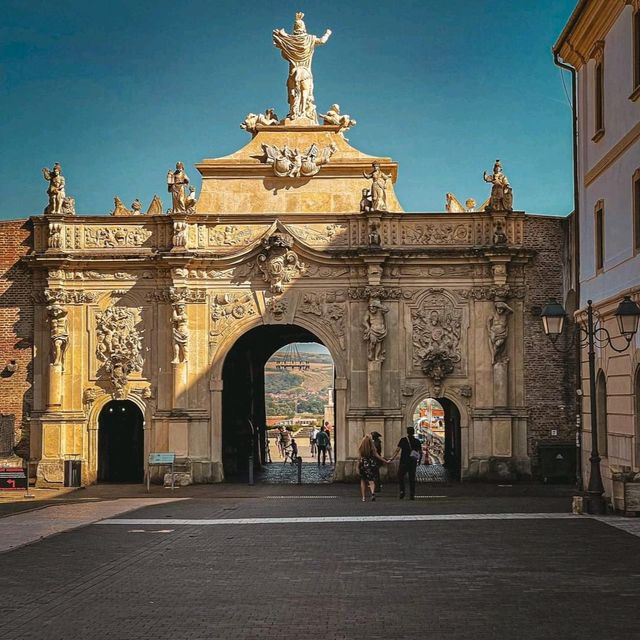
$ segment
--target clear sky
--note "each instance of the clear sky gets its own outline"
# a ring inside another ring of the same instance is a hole
[[[445,192],[482,202],[490,192],[481,175],[499,157],[514,189],[515,207],[534,213],[566,215],[572,207],[571,152],[571,110],[558,67],[554,66],[550,50],[577,0],[405,0],[393,3],[364,0],[252,0],[67,0],[63,2],[3,0],[0,27],[0,115],[1,165],[0,218],[17,218],[40,214],[48,199],[40,168],[60,162],[79,214],[105,214],[113,210],[113,197],[118,194],[128,206],[137,196],[146,208],[156,192],[168,207],[165,172],[181,159],[192,181],[199,187],[199,174],[193,165],[206,157],[223,156],[245,145],[250,135],[238,128],[247,113],[274,107],[281,118],[286,114],[286,63],[271,42],[271,29],[282,27],[291,32],[295,10],[303,10],[308,31],[321,36],[328,26],[334,33],[325,47],[317,49],[313,64],[316,103],[320,114],[335,101],[359,123],[348,135],[351,144],[365,153],[393,157],[400,165],[396,191],[405,211],[443,211]],[[570,96],[570,77],[565,73],[566,89]]]

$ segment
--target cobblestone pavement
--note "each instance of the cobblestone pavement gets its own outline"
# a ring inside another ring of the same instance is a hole
[[[264,465],[262,472],[257,475],[256,480],[268,484],[290,484],[298,482],[298,470],[297,465],[288,463],[278,462]],[[302,484],[320,484],[332,482],[335,468],[334,465],[318,465],[312,462],[302,462]]]
[[[426,465],[422,464],[416,468],[416,481],[420,483],[436,483],[445,484],[449,482],[449,476],[447,470],[443,465],[437,464]]]
[[[611,525],[628,520],[569,516],[569,496],[516,495],[489,488],[487,494],[457,495],[447,487],[435,487],[419,500],[408,502],[385,496],[373,503],[360,503],[356,487],[333,484],[315,487],[279,486],[255,488],[201,488],[190,490],[188,499],[151,505],[116,517],[122,524],[93,525],[63,533],[0,555],[4,594],[0,604],[0,639],[49,640],[75,639],[270,640],[288,637],[335,640],[441,638],[482,640],[605,637],[609,640],[632,638],[638,622],[637,602],[640,597],[640,538]],[[235,520],[248,518],[258,522],[220,526],[198,524],[202,519]],[[258,521],[265,518],[317,518],[312,523],[273,519],[269,525]],[[384,516],[430,517],[426,520],[384,521]],[[335,521],[340,516],[368,516],[369,521]],[[0,519],[0,526],[14,517],[42,516],[45,510]],[[86,491],[87,497],[109,495],[105,488]],[[133,524],[134,519],[153,520],[159,524]],[[177,524],[182,519],[196,524]]]

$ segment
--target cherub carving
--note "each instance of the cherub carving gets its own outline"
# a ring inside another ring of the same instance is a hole
[[[329,163],[331,156],[338,150],[334,143],[320,150],[314,142],[305,154],[296,149],[290,149],[286,144],[281,150],[273,145],[263,144],[262,147],[265,155],[263,161],[273,167],[274,174],[279,177],[310,177],[318,173],[323,165]]]

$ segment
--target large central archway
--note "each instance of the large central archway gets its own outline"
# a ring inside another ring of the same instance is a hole
[[[267,434],[267,424],[265,402],[265,365],[271,356],[283,346],[293,343],[323,343],[317,336],[307,329],[297,325],[261,325],[250,330],[239,338],[226,356],[222,373],[223,384],[222,401],[222,459],[225,478],[231,480],[240,478],[248,472],[250,454],[253,454],[254,466],[258,470],[266,460]]]

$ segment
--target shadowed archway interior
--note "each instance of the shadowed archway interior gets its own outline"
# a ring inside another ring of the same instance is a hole
[[[101,410],[98,421],[98,481],[103,482],[126,483],[141,483],[144,478],[144,444],[143,415],[139,408],[134,402],[126,400],[114,400],[107,403]]]
[[[266,434],[265,381],[265,364],[278,349],[290,343],[312,343],[323,344],[319,338],[306,329],[296,325],[263,325],[250,330],[238,339],[226,357],[223,370],[222,421],[222,442],[223,462],[225,478],[233,479],[248,471],[249,455],[253,449],[254,467],[259,468],[265,459]]]

